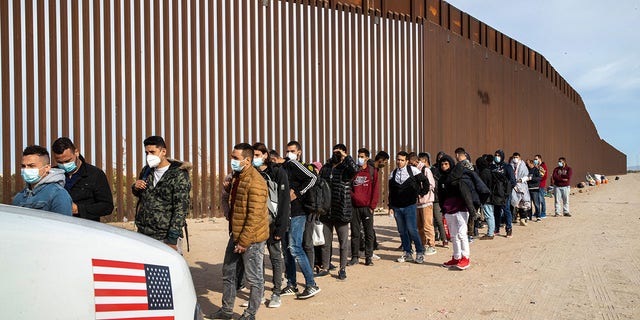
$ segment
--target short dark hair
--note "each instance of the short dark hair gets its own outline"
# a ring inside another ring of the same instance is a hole
[[[406,158],[408,158],[409,154],[405,151],[399,151],[397,154],[397,156],[402,156]]]
[[[159,136],[149,136],[143,141],[143,145],[146,147],[147,146],[155,146],[161,148],[166,148],[166,146],[165,142],[163,138]]]
[[[536,157],[542,159],[542,156],[539,154],[537,154],[533,157]]]
[[[566,158],[564,157],[559,157],[559,159],[557,160],[561,161],[565,161],[566,163]]]
[[[520,157],[522,156],[518,153],[518,152],[514,152],[512,155],[512,157],[517,157],[515,156]]]
[[[379,151],[376,155],[374,160],[377,161],[381,159],[385,160],[389,160],[390,159],[390,155],[387,152],[383,151]]]
[[[234,147],[235,150],[241,150],[242,152],[242,156],[246,158],[253,159],[253,148],[250,144],[246,143],[238,143],[240,144],[236,144]]]
[[[302,150],[301,144],[297,141],[293,140],[287,143],[287,147],[291,146],[295,146],[299,151]]]
[[[23,156],[33,155],[37,155],[41,157],[45,157],[47,163],[50,163],[50,157],[49,153],[46,148],[43,147],[38,145],[33,145],[26,147],[23,151]]]
[[[52,152],[55,154],[61,154],[67,149],[71,149],[72,152],[76,152],[76,148],[72,141],[67,137],[60,137],[53,142],[52,147]]]
[[[459,147],[455,149],[454,153],[457,154],[465,154],[466,157],[466,152],[464,148],[460,147]]]
[[[347,152],[347,148],[346,145],[342,144],[343,143],[338,143],[340,144],[336,144],[333,148],[332,151],[335,150],[341,150],[345,152],[345,153]]]
[[[420,152],[418,155],[418,158],[421,159],[427,159],[428,161],[429,157],[428,153],[424,152]]]
[[[417,153],[415,152],[410,152],[408,158],[409,156],[409,160],[417,160],[419,159]]]
[[[265,144],[260,142],[255,142],[252,147],[254,151],[259,151],[264,154],[268,154],[267,161],[266,159],[265,163],[269,163],[270,161],[270,155],[268,149]]]
[[[269,152],[269,156],[272,157],[280,158],[280,156],[278,152],[276,150],[272,149]]]
[[[364,148],[360,148],[360,150],[359,148],[357,152],[358,154],[362,153],[365,154],[365,155],[368,159],[370,156],[370,151],[368,149]]]

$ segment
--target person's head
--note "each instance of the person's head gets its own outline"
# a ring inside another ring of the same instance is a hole
[[[316,174],[320,174],[319,173],[323,166],[321,162],[317,161],[316,162],[312,162],[312,165]]]
[[[464,148],[460,147],[459,147],[455,149],[455,156],[457,161],[460,162],[467,159],[467,154]]]
[[[374,163],[377,169],[378,168],[379,169],[384,167],[387,165],[390,158],[390,156],[387,152],[383,151],[379,151],[376,155],[374,159]]]
[[[533,160],[535,165],[537,166],[542,164],[543,162],[541,155],[537,154],[534,156],[534,160]]]
[[[496,150],[494,154],[494,162],[496,163],[500,163],[504,161],[504,151],[500,149],[498,150]]]
[[[332,150],[331,163],[336,164],[338,164],[342,162],[346,156],[347,149],[345,145],[340,143],[335,145]]]
[[[76,171],[81,164],[80,155],[78,150],[70,139],[66,137],[59,137],[52,145],[52,153],[58,167],[62,169],[67,173],[71,173]]]
[[[444,154],[440,160],[439,162],[440,166],[440,171],[444,173],[446,173],[453,169],[452,168],[455,164],[453,158],[452,158],[448,155]]]
[[[241,172],[252,165],[253,156],[254,152],[253,148],[250,144],[246,143],[240,143],[235,145],[232,152],[231,157],[231,167],[234,172]]]
[[[475,162],[477,170],[480,171],[481,171],[489,167],[489,163],[487,160],[486,155],[484,155],[482,156],[477,158]]]
[[[410,152],[408,155],[408,163],[413,166],[417,166],[419,161],[417,153],[413,152]]]
[[[151,136],[142,141],[145,148],[146,160],[149,167],[153,168],[157,167],[162,164],[163,168],[168,162],[166,156],[166,146],[165,142],[163,138],[159,136]]]
[[[368,149],[364,148],[360,148],[357,152],[357,162],[358,166],[362,167],[366,167],[368,162],[370,158],[370,152]]]
[[[302,149],[301,144],[297,141],[293,140],[295,141],[290,141],[287,145],[286,149],[286,153],[285,157],[290,160],[300,160],[301,156]]]
[[[513,163],[517,164],[521,161],[521,157],[519,153],[518,152],[514,152],[512,155],[511,160]]]
[[[409,154],[405,151],[401,151],[397,153],[396,160],[396,166],[399,168],[403,168],[406,166],[407,166],[409,159],[408,160]]]
[[[566,167],[567,163],[566,164],[566,159],[564,157],[560,157],[558,160],[558,166],[561,167]]]
[[[285,159],[281,157],[277,151],[272,149],[272,150],[269,151],[269,156],[270,160],[272,163],[281,164],[285,162]]]
[[[21,175],[25,182],[29,184],[34,184],[40,181],[45,176],[48,174],[51,168],[50,163],[50,157],[48,151],[43,147],[36,145],[26,147],[23,151],[21,167]]]
[[[260,142],[258,142],[253,144],[252,149],[253,147],[253,158],[252,163],[254,167],[259,168],[270,163],[270,159],[269,152],[265,144]]]
[[[525,162],[528,168],[533,168],[535,166],[534,161],[535,160],[530,159],[526,159],[526,161]]]
[[[430,166],[430,154],[426,152],[422,152],[418,154],[419,161],[426,165],[426,166]]]

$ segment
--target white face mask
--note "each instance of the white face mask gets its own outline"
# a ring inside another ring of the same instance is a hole
[[[513,161],[516,165],[517,164],[520,162],[520,159],[518,158],[514,158]]]
[[[159,157],[155,155],[149,154],[146,158],[148,166],[151,168],[156,168],[160,163],[161,162],[160,157]]]
[[[363,166],[365,163],[365,159],[363,158],[357,158],[357,165],[359,166]]]
[[[297,155],[295,153],[291,152],[287,153],[287,158],[293,161],[297,160]]]

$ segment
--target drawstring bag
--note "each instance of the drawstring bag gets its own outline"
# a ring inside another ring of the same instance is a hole
[[[325,242],[323,230],[323,224],[319,221],[315,220],[313,221],[314,225],[312,237],[312,241],[314,246],[320,246],[325,244]]]

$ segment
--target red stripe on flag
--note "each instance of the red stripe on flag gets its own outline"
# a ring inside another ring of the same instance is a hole
[[[142,283],[146,283],[146,278],[143,276],[118,275],[108,274],[94,274],[94,281],[115,282],[121,282]]]
[[[147,291],[145,290],[137,290],[117,289],[95,289],[95,296],[102,296],[104,297],[109,296],[113,297],[114,296],[130,296],[128,297],[137,296],[147,296]]]
[[[102,312],[123,311],[133,311],[148,310],[148,306],[145,302],[141,304],[98,304],[97,303],[95,312]]]
[[[144,268],[144,264],[138,263],[126,262],[109,260],[97,259],[92,259],[92,265],[96,267],[106,267],[121,268],[136,269],[143,270]]]

